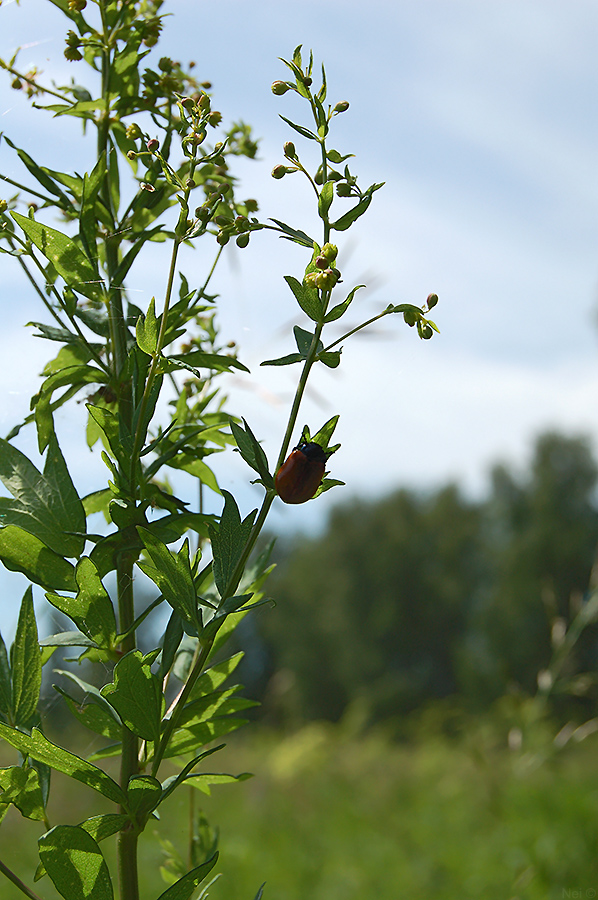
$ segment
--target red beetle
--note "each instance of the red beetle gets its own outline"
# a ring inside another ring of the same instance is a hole
[[[280,498],[287,504],[299,504],[313,498],[324,477],[327,455],[321,445],[315,442],[304,443],[299,444],[291,453],[279,469],[275,478],[275,488]]]

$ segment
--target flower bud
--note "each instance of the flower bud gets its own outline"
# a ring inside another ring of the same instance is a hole
[[[85,9],[87,4],[87,0],[69,0],[68,5],[69,11],[74,12],[81,12]]]
[[[190,112],[194,110],[196,105],[194,100],[190,97],[186,97],[181,101],[183,108]]]
[[[351,186],[346,182],[341,182],[337,184],[336,189],[337,196],[342,197],[347,197],[351,196],[352,191],[351,190]]]
[[[230,217],[222,215],[217,215],[214,219],[215,223],[220,226],[226,226],[231,224],[231,220]]]
[[[411,309],[407,309],[403,314],[404,320],[409,327],[413,327],[416,323],[418,319],[417,311]]]
[[[12,88],[16,90],[20,90],[22,88],[22,84],[21,80],[17,77],[12,81],[11,86]],[[65,53],[66,55],[66,50]]]
[[[208,118],[208,123],[213,127],[219,125],[222,120],[222,115],[219,111],[211,112]]]
[[[324,255],[320,255],[315,259],[314,264],[318,269],[323,270],[329,268],[329,261]]]
[[[75,47],[67,46],[64,51],[65,58],[69,61],[78,61],[83,58],[81,52]]]
[[[337,281],[337,275],[329,268],[316,274],[316,286],[322,290],[329,290],[333,288]]]
[[[126,132],[126,136],[128,140],[136,140],[142,137],[142,133],[140,127],[136,123],[132,123],[127,127]]]
[[[288,158],[295,159],[297,155],[295,146],[293,142],[287,141],[283,146],[284,155]]]
[[[130,161],[135,160],[137,156],[137,152],[133,150],[129,150],[127,153],[127,157]]]
[[[162,57],[158,63],[158,68],[163,72],[169,72],[173,69],[173,64],[172,60],[168,57]]]
[[[206,130],[201,130],[193,133],[193,143],[196,145],[200,145],[205,140],[206,136]]]
[[[437,294],[433,293],[428,295],[426,302],[428,309],[432,309],[436,306],[438,302],[438,298]]]
[[[333,244],[328,242],[323,245],[321,249],[321,254],[324,258],[330,262],[334,261],[338,254],[338,250],[337,246]]]
[[[309,76],[304,76],[302,80],[304,85],[309,88],[313,82],[312,78]]]
[[[235,227],[239,233],[243,233],[249,230],[250,227],[249,222],[246,216],[240,215],[235,218]]]
[[[276,179],[280,179],[284,177],[287,173],[287,169],[284,165],[278,164],[273,169],[271,173],[272,177]]]
[[[305,285],[309,288],[314,289],[317,287],[316,280],[318,273],[312,272],[305,276],[304,281]]]
[[[432,338],[433,334],[433,330],[430,326],[426,324],[423,328],[421,332],[421,335],[424,340],[428,340]]]
[[[278,96],[284,95],[291,87],[285,82],[281,81],[274,81],[271,86],[272,93]]]
[[[238,247],[243,248],[247,247],[250,237],[249,233],[244,233],[239,235],[236,239],[236,243]]]
[[[185,187],[190,190],[191,190],[196,187],[196,183],[193,179],[189,178],[190,179],[187,179],[185,183]]]
[[[349,107],[349,101],[341,101],[334,106],[333,111],[332,109],[333,114],[338,114],[346,111]]]
[[[217,241],[220,246],[225,246],[229,242],[230,238],[230,234],[222,229],[218,234],[216,238]]]
[[[198,100],[198,105],[200,109],[204,112],[210,109],[211,102],[210,98],[206,93],[202,93]]]
[[[6,200],[2,199],[0,199],[0,214],[5,212],[8,207],[8,204]]]
[[[258,203],[255,199],[251,198],[246,200],[244,205],[249,212],[256,212],[258,209]]]
[[[147,141],[147,150],[152,153],[158,150],[160,145],[158,140],[154,138]]]

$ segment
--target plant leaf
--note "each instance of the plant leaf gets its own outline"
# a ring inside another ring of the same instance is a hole
[[[80,630],[99,647],[110,648],[115,641],[117,629],[113,605],[101,581],[96,567],[91,559],[84,557],[77,564],[75,574],[78,591],[76,598],[60,596],[54,593],[47,593],[46,597],[51,604],[70,618]]]
[[[41,685],[42,673],[42,663],[33,602],[32,587],[29,586],[22,600],[14,644],[12,651],[12,704],[14,715],[14,723],[18,726],[25,726],[36,712]]]
[[[221,597],[225,596],[228,583],[241,556],[250,533],[257,511],[253,511],[241,522],[239,510],[234,498],[228,491],[222,491],[225,501],[218,531],[211,525],[210,534],[212,543],[214,580]]]
[[[195,889],[207,876],[216,864],[218,857],[217,851],[211,858],[201,865],[193,869],[175,883],[159,896],[158,900],[190,900]]]
[[[41,862],[57,890],[67,900],[113,900],[113,891],[109,871],[98,844],[88,832],[79,826],[67,825],[58,825],[39,838],[39,851]]]
[[[84,509],[74,486],[55,436],[51,433],[49,441],[43,476],[24,454],[6,440],[0,439],[0,479],[15,499],[0,498],[0,511],[4,525],[16,525],[38,538],[48,547],[61,556],[77,557],[83,552],[85,538],[68,532],[86,532],[86,519]]]
[[[289,286],[302,310],[315,322],[320,322],[322,317],[322,305],[317,290],[309,288],[302,284],[292,276],[283,276]]]
[[[71,563],[59,556],[42,543],[38,538],[27,533],[17,526],[9,525],[0,529],[0,559],[8,570],[21,572],[26,575],[29,580],[49,590],[53,589],[71,591],[76,591],[75,570]]]
[[[126,796],[116,782],[106,773],[91,763],[50,742],[37,728],[33,729],[31,735],[26,734],[0,722],[0,737],[24,754],[28,754],[33,758],[67,775],[104,795],[114,802],[126,806]]]
[[[104,292],[104,285],[94,267],[72,239],[59,231],[13,211],[11,215],[26,235],[38,249],[52,264],[58,273],[71,288],[89,299],[101,300]]]
[[[125,655],[116,665],[114,671],[114,681],[101,689],[100,693],[116,710],[124,723],[133,733],[146,740],[159,741],[163,694],[158,678],[151,672],[151,668],[139,650],[133,650]]]

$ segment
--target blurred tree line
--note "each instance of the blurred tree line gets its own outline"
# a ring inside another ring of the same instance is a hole
[[[455,483],[429,494],[403,488],[378,501],[352,500],[335,508],[322,535],[298,536],[278,542],[273,556],[278,565],[266,588],[278,605],[245,620],[239,634],[247,654],[244,676],[249,693],[262,701],[262,715],[277,724],[315,718],[337,720],[353,710],[367,722],[397,719],[433,700],[452,696],[472,710],[483,709],[508,691],[535,692],[538,674],[551,660],[554,632],[561,633],[577,612],[590,583],[598,539],[597,467],[587,440],[547,432],[536,441],[529,470],[519,475],[502,464],[492,469],[488,496],[479,502],[466,498]],[[596,671],[598,659],[598,628],[591,626],[583,635],[568,666],[579,671]],[[577,703],[580,714],[591,714],[593,697],[563,699],[567,716]]]

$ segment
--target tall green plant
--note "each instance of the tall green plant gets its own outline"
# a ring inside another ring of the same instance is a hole
[[[346,231],[368,208],[379,183],[362,191],[342,154],[328,145],[330,124],[349,104],[326,105],[326,77],[315,92],[311,57],[305,66],[299,47],[287,64],[293,78],[272,85],[275,94],[295,91],[304,98],[314,121],[311,128],[285,120],[294,131],[320,148],[321,163],[311,175],[290,140],[284,147],[287,164],[274,167],[274,178],[301,171],[314,193],[322,226],[318,241],[280,220],[258,221],[255,200],[240,201],[231,168],[235,156],[255,157],[257,146],[247,125],[238,122],[211,142],[209,135],[222,121],[205,84],[168,57],[148,67],[163,24],[159,0],[50,0],[69,20],[65,57],[88,64],[95,76],[90,85],[46,86],[36,72],[22,73],[15,58],[2,64],[16,89],[23,89],[54,116],[74,116],[97,135],[95,161],[84,176],[52,170],[4,137],[27,171],[24,182],[0,176],[19,192],[1,203],[1,249],[16,261],[50,318],[36,324],[38,335],[60,345],[47,367],[30,415],[0,443],[0,478],[13,498],[1,498],[0,560],[42,588],[49,603],[72,621],[68,630],[39,639],[30,586],[22,601],[16,636],[10,654],[0,641],[0,736],[21,754],[16,765],[0,770],[0,809],[3,815],[10,805],[43,824],[36,880],[47,875],[66,900],[112,900],[114,887],[100,845],[116,834],[120,898],[138,900],[138,838],[177,788],[241,779],[209,771],[217,740],[243,723],[240,715],[252,702],[238,696],[238,686],[223,687],[241,658],[217,656],[241,618],[265,600],[262,588],[269,571],[267,552],[250,563],[252,551],[277,493],[275,477],[291,446],[307,381],[314,366],[339,366],[342,342],[358,328],[325,345],[323,329],[346,313],[359,286],[338,298],[340,275],[332,233]],[[214,317],[216,296],[207,292],[223,248],[232,238],[243,249],[254,231],[266,228],[295,243],[308,255],[305,274],[285,280],[312,326],[293,329],[298,351],[263,364],[299,366],[297,388],[274,467],[248,424],[227,410],[216,381],[221,373],[247,368],[220,343]],[[66,667],[56,688],[74,719],[104,739],[102,748],[85,760],[48,739],[37,708],[43,668],[57,648],[69,647],[95,668],[91,684]],[[80,499],[55,434],[54,411],[86,391],[88,445],[101,442],[108,484]],[[46,809],[52,768],[111,800],[114,811],[91,816],[77,826],[50,823]],[[208,457],[234,444],[265,490],[261,507],[242,517],[233,495],[218,488]],[[165,295],[142,311],[127,295],[126,282],[158,240],[171,246]],[[204,885],[218,858],[213,842],[199,840],[203,821],[197,816],[191,840],[191,870],[178,870],[159,900],[187,900]],[[179,251],[201,239],[214,245],[214,262],[197,287],[179,271]],[[136,637],[141,622],[164,604],[171,612],[161,645],[144,653]],[[425,314],[438,300],[431,294],[425,306],[389,305],[376,318],[397,312],[427,340],[435,327]],[[172,492],[165,474],[170,467],[192,474],[201,488],[197,510]],[[34,423],[45,466],[41,472],[12,442],[23,425]],[[337,415],[312,434],[306,425],[300,436],[327,460],[339,445],[330,446]],[[142,610],[135,589],[135,569],[142,571],[156,586],[156,598]],[[223,495],[221,514],[206,513],[201,498],[205,487]],[[38,896],[2,860],[0,870],[30,899]],[[105,534],[87,531],[87,517],[101,511],[106,518]],[[323,467],[310,492],[317,495],[339,482],[323,477]],[[101,767],[111,756],[121,761],[117,780]],[[349,198],[349,209],[335,215],[337,198]],[[300,467],[285,476],[295,482],[306,479]],[[114,598],[103,582],[115,573]],[[308,456],[295,464],[312,466]]]

